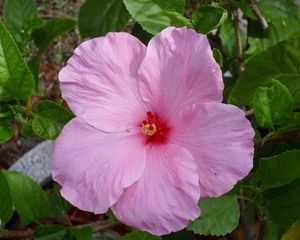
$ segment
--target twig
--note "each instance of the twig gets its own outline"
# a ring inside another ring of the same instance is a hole
[[[95,232],[109,228],[115,227],[120,225],[123,223],[116,221],[118,222],[109,221],[111,220],[107,221],[103,221],[103,220],[101,221],[96,221],[92,223],[83,225],[75,226],[77,227],[81,227],[88,226],[92,227],[93,231]]]
[[[263,30],[266,31],[267,31],[269,26],[268,25],[268,24],[266,20],[255,3],[253,0],[247,0],[248,3],[253,12],[256,16],[261,25]]]
[[[32,230],[6,230],[4,231],[0,231],[0,239],[10,239],[25,238],[29,238],[33,236],[34,231]],[[121,225],[121,223],[119,222],[114,222],[110,220],[105,221],[101,220],[103,221],[96,221],[91,223],[80,225],[74,226],[72,227],[79,228],[80,228],[88,226],[92,228],[93,230],[93,232],[95,232],[106,229]]]
[[[238,68],[238,73],[239,73],[243,72],[244,68],[242,60],[242,48],[241,33],[239,23],[239,16],[238,9],[234,9],[236,10],[233,10],[233,17],[234,17],[233,21],[235,33],[236,43],[237,54]]]
[[[239,198],[239,200],[241,211],[241,222],[244,229],[245,235],[245,239],[248,240],[252,240],[255,235],[255,233],[253,227],[249,222],[246,213],[246,204],[244,199]],[[240,195],[243,196],[243,190],[240,190]]]
[[[250,109],[250,110],[245,111],[245,116],[248,117],[254,114],[254,112],[255,114],[254,109]]]
[[[11,231],[0,231],[0,239],[11,239],[24,238],[28,238],[32,236],[33,235],[33,231],[31,230],[17,231],[13,231],[9,230]]]
[[[255,141],[255,147],[261,147],[266,143],[270,144],[281,141],[293,139],[298,138],[300,137],[300,129],[295,129],[297,130],[293,130],[287,133],[282,135],[278,135],[270,138],[265,142],[264,143],[262,139]]]

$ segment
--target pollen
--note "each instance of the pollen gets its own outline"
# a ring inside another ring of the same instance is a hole
[[[141,127],[141,131],[143,135],[148,136],[152,136],[156,133],[157,129],[156,125],[154,124],[156,123],[148,124],[150,123],[145,124],[143,123]]]

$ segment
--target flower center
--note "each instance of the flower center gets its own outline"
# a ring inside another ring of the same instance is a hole
[[[145,136],[149,137],[149,141],[156,140],[163,140],[166,130],[165,126],[157,116],[151,112],[147,112],[147,119],[142,121],[141,128],[141,133]]]

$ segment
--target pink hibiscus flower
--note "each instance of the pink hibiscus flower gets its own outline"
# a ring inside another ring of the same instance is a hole
[[[200,198],[218,196],[230,190],[236,182],[246,176],[252,167],[253,151],[253,130],[243,111],[234,106],[221,104],[223,85],[221,69],[214,60],[207,38],[191,29],[170,27],[155,36],[149,43],[147,48],[136,38],[127,33],[109,33],[105,36],[82,42],[59,75],[60,84],[63,97],[76,117],[67,124],[55,142],[52,163],[53,179],[62,185],[61,195],[80,209],[97,213],[105,213],[110,207],[119,220],[129,225],[149,232],[155,235],[161,235],[183,229],[192,220],[199,216],[200,210],[197,204]]]

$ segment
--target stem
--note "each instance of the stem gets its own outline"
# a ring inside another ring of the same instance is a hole
[[[235,33],[236,45],[237,54],[238,70],[239,75],[244,69],[242,58],[242,48],[241,33],[239,23],[239,16],[238,9],[234,9],[236,10],[233,10],[233,17],[234,17],[233,21]]]
[[[70,219],[66,213],[64,213],[63,216],[65,221],[68,227],[69,225],[70,227],[73,226],[73,225]]]
[[[101,220],[100,221],[96,221],[92,223],[78,226],[75,227],[82,227],[87,226],[92,227],[93,231],[94,232],[95,232],[107,229],[108,228],[110,228],[121,225],[121,223],[117,221],[118,222],[114,222],[110,220],[105,221]]]
[[[265,142],[261,139],[254,142],[255,143],[255,147],[262,147],[265,143],[272,144],[272,143],[281,141],[288,140],[300,137],[300,129],[296,129],[282,135],[279,135],[272,137]]]
[[[250,109],[250,110],[245,111],[245,115],[246,117],[250,117],[250,116],[254,115],[255,111],[254,113],[254,109]]]
[[[268,25],[267,21],[266,20],[255,3],[253,0],[247,0],[248,3],[251,9],[256,16],[261,25],[263,30],[266,31],[267,31],[269,26]]]
[[[26,103],[25,114],[28,118],[31,114],[32,116],[32,96],[30,95],[27,99]]]
[[[249,198],[242,195],[237,195],[237,198],[240,200],[252,201],[253,203],[253,200]]]
[[[32,230],[18,231],[13,231],[9,230],[11,231],[0,231],[0,239],[13,239],[24,238],[28,238],[32,236],[33,235],[33,231]]]
[[[7,230],[3,231],[0,231],[0,239],[10,239],[25,238],[29,238],[33,236],[34,231],[32,230],[22,230],[18,231],[12,230]],[[73,227],[78,228],[80,228],[88,226],[92,228],[94,233],[98,231],[103,230],[117,226],[118,226],[122,223],[118,222],[112,222],[111,220],[105,221],[101,220],[103,221],[96,221],[88,224],[78,225]],[[69,226],[72,226],[72,222],[71,225]]]
[[[245,200],[240,198],[239,197],[239,201],[241,210],[241,222],[245,232],[245,240],[252,240],[255,235],[255,233],[253,225],[249,223],[247,216],[246,205]],[[240,195],[244,197],[243,194],[243,190],[240,190]]]

